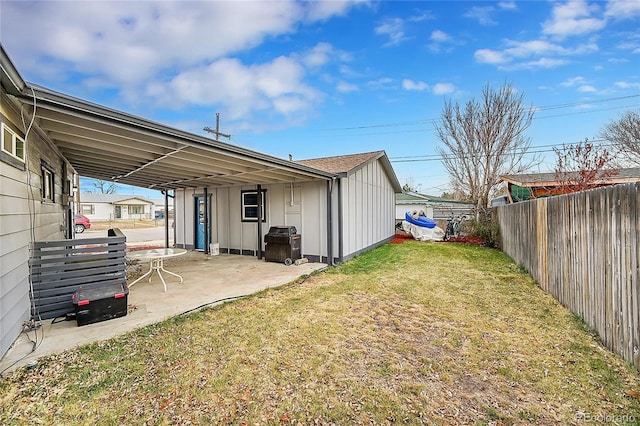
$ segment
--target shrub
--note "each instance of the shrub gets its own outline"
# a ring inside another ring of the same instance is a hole
[[[470,235],[484,239],[486,247],[501,248],[500,228],[498,222],[489,215],[481,214],[479,218],[473,218],[469,221]]]

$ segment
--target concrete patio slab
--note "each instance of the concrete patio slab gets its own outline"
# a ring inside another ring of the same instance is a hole
[[[42,320],[40,328],[27,334],[22,333],[0,362],[0,372],[7,372],[35,361],[39,358],[77,346],[107,339],[150,324],[211,304],[221,303],[225,300],[252,294],[267,288],[280,286],[327,267],[324,263],[304,263],[300,265],[287,266],[283,264],[258,260],[256,257],[222,254],[216,256],[206,255],[202,252],[192,251],[182,256],[165,260],[164,265],[167,270],[182,275],[184,282],[170,275],[163,275],[167,283],[167,292],[164,292],[162,282],[155,272],[151,277],[151,283],[144,279],[132,286],[128,298],[129,312],[126,316],[79,327],[75,320],[67,321],[59,319],[54,324],[52,320]],[[141,262],[141,273],[148,271],[149,263]],[[32,350],[34,345],[31,341],[37,337],[36,349]],[[135,277],[128,281],[133,282]]]

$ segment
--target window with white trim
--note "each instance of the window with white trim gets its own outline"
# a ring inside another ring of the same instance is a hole
[[[257,191],[241,191],[242,212],[242,221],[252,221],[256,222],[258,217],[258,200]],[[262,222],[266,222],[266,190],[261,190],[261,214]]]
[[[55,185],[55,175],[49,167],[42,165],[42,201],[47,202],[53,203],[55,200],[55,195],[54,191]]]
[[[95,208],[94,204],[81,204],[80,209],[81,209],[81,213],[85,215],[91,215],[95,214]]]
[[[2,133],[1,136],[1,148],[2,152],[6,153],[12,157],[24,163],[25,161],[25,144],[24,139],[20,136],[12,129],[4,123],[2,123],[1,128]]]
[[[144,206],[142,205],[128,205],[128,210],[129,214],[144,214]]]

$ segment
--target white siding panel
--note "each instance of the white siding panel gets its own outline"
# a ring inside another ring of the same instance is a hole
[[[230,248],[230,228],[229,224],[230,218],[230,203],[229,205],[230,188],[220,188],[216,190],[216,196],[217,202],[216,206],[217,218],[216,226],[218,227],[218,241],[221,248]]]
[[[46,143],[34,137],[30,137],[27,146],[27,156],[31,172],[19,170],[0,161],[0,333],[0,357],[4,354],[22,330],[22,322],[30,318],[29,300],[28,261],[29,253],[28,248],[32,238],[36,241],[46,241],[64,238],[66,208],[60,204],[62,197],[61,182],[65,178],[62,174],[62,160],[54,155]],[[46,161],[55,171],[55,203],[42,203],[40,196],[40,160]]]
[[[219,207],[220,199],[219,188],[209,188],[208,191],[211,201],[211,209],[210,213],[211,227],[211,233],[210,238],[212,243],[216,243],[220,244],[220,247],[224,247],[220,243],[220,239],[221,229],[219,225],[220,219],[220,214]]]
[[[229,204],[228,208],[229,214],[230,244],[230,248],[242,250],[244,249],[242,242],[244,239],[243,231],[244,231],[241,220],[241,197],[240,188],[234,187],[230,188],[229,199]]]
[[[343,208],[344,226],[343,255],[347,257],[379,243],[393,236],[395,232],[395,193],[387,175],[379,162],[374,162],[358,170],[343,180]]]
[[[285,217],[284,224],[288,226],[295,226],[299,234],[303,232],[303,223],[302,219],[303,215],[302,189],[302,185],[286,185],[283,187],[284,211],[284,215]]]
[[[0,353],[4,354],[17,337],[22,329],[22,323],[30,318],[30,306],[28,274],[28,268],[26,260],[19,267],[14,269],[7,274],[1,277],[2,285],[4,288],[6,282],[14,284],[5,292],[3,287],[2,296],[0,299],[0,311],[1,315],[0,328]]]
[[[323,257],[327,255],[326,244],[327,227],[326,208],[326,182],[309,182],[303,184],[301,196],[302,198],[302,228],[299,232],[301,233],[302,251],[303,255]]]

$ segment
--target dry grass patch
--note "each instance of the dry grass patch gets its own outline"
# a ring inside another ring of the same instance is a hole
[[[380,247],[341,266],[282,287],[145,328],[111,340],[49,357],[36,370],[19,370],[0,381],[0,424],[26,424],[38,421],[48,424],[339,424],[577,424],[586,419],[612,419],[620,424],[640,422],[640,401],[624,393],[640,389],[640,373],[604,349],[582,323],[536,287],[534,282],[504,255],[496,250],[462,245],[410,242]]]
[[[164,220],[148,219],[115,219],[117,220],[101,221],[96,220],[91,222],[91,231],[105,231],[112,228],[127,229],[140,229],[147,228],[164,227]]]

